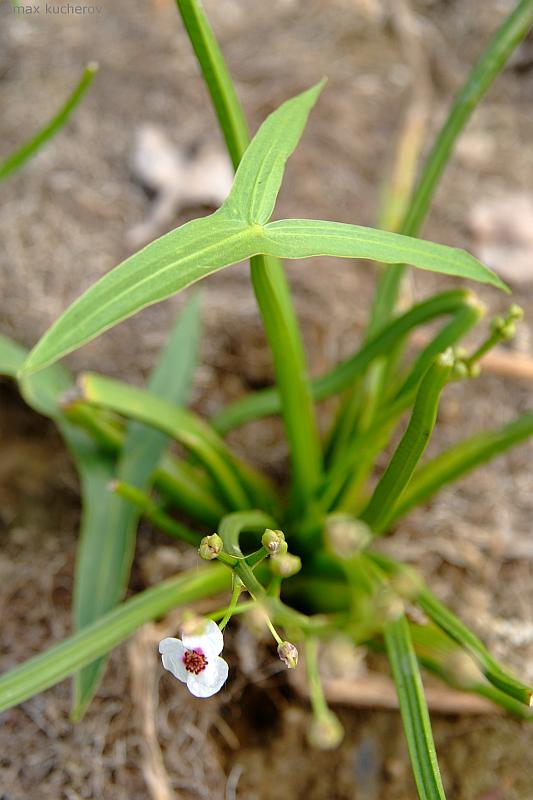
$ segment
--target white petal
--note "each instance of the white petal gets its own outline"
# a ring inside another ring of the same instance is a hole
[[[216,656],[210,666],[197,676],[189,672],[187,679],[187,686],[190,692],[195,696],[201,698],[206,698],[211,696],[218,692],[226,681],[228,676],[228,666],[224,659]]]
[[[187,649],[193,650],[199,648],[204,652],[207,657],[212,656],[218,656],[223,648],[223,635],[218,626],[213,620],[206,620],[204,628],[200,634],[183,634],[182,639],[183,643]]]
[[[189,674],[183,662],[183,657],[185,652],[185,648],[183,644],[179,639],[168,637],[159,642],[159,651],[161,655],[164,668],[171,672],[177,679],[183,682],[187,682]]]

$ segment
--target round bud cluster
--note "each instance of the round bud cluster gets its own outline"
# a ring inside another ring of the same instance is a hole
[[[263,546],[270,555],[283,554],[287,553],[288,547],[286,542],[284,533],[280,530],[266,529],[261,540]]]
[[[205,560],[211,560],[216,559],[223,549],[223,539],[217,534],[213,534],[208,536],[203,537],[200,543],[199,552],[200,557]]]

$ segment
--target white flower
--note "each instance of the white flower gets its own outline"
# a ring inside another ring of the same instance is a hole
[[[187,688],[195,696],[201,698],[209,697],[218,692],[227,679],[228,673],[228,665],[219,655],[223,648],[223,636],[217,624],[211,620],[204,620],[194,632],[182,633],[182,640],[170,637],[163,639],[159,644],[159,650],[164,668],[168,670],[179,680],[187,684]]]

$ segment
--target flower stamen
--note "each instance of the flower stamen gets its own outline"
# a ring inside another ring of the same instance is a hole
[[[197,675],[204,671],[208,663],[208,661],[201,648],[194,648],[196,649],[186,651],[183,656],[183,663],[187,671]]]

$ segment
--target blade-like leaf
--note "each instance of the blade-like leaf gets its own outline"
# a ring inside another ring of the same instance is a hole
[[[232,191],[222,207],[229,217],[260,225],[265,224],[271,217],[282,180],[287,160],[297,146],[306,124],[308,115],[316,101],[324,85],[324,80],[308,90],[285,102],[263,123],[247,149],[237,170]]]
[[[257,234],[244,223],[228,219],[218,212],[210,216],[194,220],[155,241],[125,261],[101,279],[76,301],[70,307],[49,330],[30,354],[24,368],[28,372],[38,370],[85,343],[143,308],[167,298],[220,268],[247,258],[258,249],[254,242]]]
[[[381,553],[366,551],[362,557],[388,575],[403,579],[394,583],[396,591],[405,593],[405,599],[418,605],[427,616],[452,639],[471,654],[490,683],[509,696],[529,707],[533,706],[533,688],[521,682],[504,667],[496,661],[478,637],[451,611],[436,597],[413,570]]]
[[[105,459],[92,448],[87,452],[78,450],[76,460],[82,485],[83,512],[78,549],[74,588],[74,623],[77,630],[90,624],[115,606],[123,596],[129,576],[139,515],[138,509],[122,497],[110,494],[107,487],[114,476],[140,489],[148,488],[150,480],[168,444],[169,437],[157,430],[137,422],[131,422],[128,426],[126,437],[116,469],[113,459]],[[156,395],[176,404],[186,403],[196,363],[200,328],[200,308],[196,295],[180,314],[149,382],[149,389]],[[85,667],[75,678],[74,687],[73,718],[80,719],[98,686],[106,659],[100,659]]]
[[[144,390],[96,374],[84,374],[79,380],[84,400],[92,404],[115,411],[127,417],[152,426],[177,440],[200,460],[205,466],[229,503],[236,508],[250,507],[249,501],[233,466],[233,457],[225,444],[210,427],[192,412],[176,406]]]
[[[78,104],[92,82],[98,68],[95,63],[91,63],[85,69],[79,82],[65,103],[54,117],[33,137],[25,143],[15,152],[5,159],[0,165],[0,181],[19,169],[51,138],[64,126],[72,112]]]
[[[263,227],[226,219],[220,211],[211,216],[190,222],[154,242],[124,262],[99,281],[71,306],[50,329],[36,346],[24,364],[24,372],[33,372],[47,365],[143,308],[164,299],[223,267],[258,254],[290,258],[302,258],[319,255],[369,259],[391,263],[401,260],[423,269],[467,278],[506,289],[500,279],[465,251],[374,229],[340,223],[305,220],[286,220],[267,224]]]
[[[435,244],[427,241],[376,229],[342,223],[316,220],[295,219],[271,222],[264,226],[264,234],[268,241],[268,254],[295,259],[317,256],[331,256],[369,259],[384,263],[394,263],[403,262],[425,270],[466,278],[482,283],[486,283],[507,291],[508,289],[501,279],[464,250]]]
[[[58,683],[70,675],[108,652],[126,639],[145,622],[156,619],[175,607],[192,603],[210,595],[214,595],[231,587],[231,572],[222,565],[210,565],[204,568],[195,567],[193,571],[176,576],[138,594],[82,630],[44,652],[34,657],[0,677],[0,711],[6,710]]]
[[[446,800],[437,760],[427,705],[419,669],[410,634],[409,625],[403,613],[399,618],[385,626],[384,635],[388,656],[396,686],[402,719],[412,767],[420,800]]]
[[[52,363],[143,308],[167,298],[221,268],[258,255],[294,258],[322,255],[370,259],[387,263],[406,262],[423,269],[455,275],[506,288],[499,278],[464,251],[381,231],[338,223],[307,220],[286,220],[262,225],[274,202],[286,160],[299,138],[309,110],[319,91],[318,85],[288,102],[270,116],[260,129],[242,159],[231,195],[221,209],[211,216],[191,221],[157,240],[129,258],[96,283],[62,315],[38,343],[24,364],[24,373],[34,372]]]

